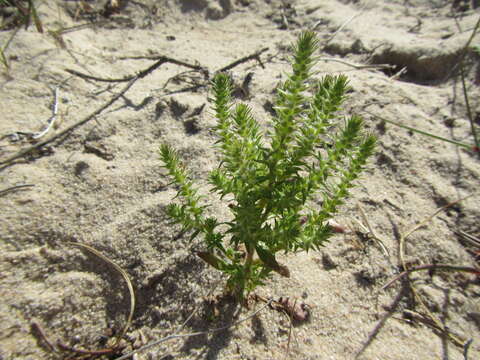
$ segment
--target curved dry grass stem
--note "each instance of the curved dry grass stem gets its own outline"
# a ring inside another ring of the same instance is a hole
[[[362,219],[366,225],[368,231],[372,237],[374,241],[376,241],[384,253],[385,256],[387,260],[391,263],[390,257],[390,253],[384,242],[376,233],[368,220],[368,218],[364,210],[360,204],[361,203],[357,203],[357,207],[361,215]]]
[[[130,294],[130,310],[128,318],[126,323],[122,331],[117,337],[115,342],[112,347],[116,348],[121,340],[128,330],[131,324],[133,317],[135,305],[135,296],[132,284],[129,278],[127,273],[119,266],[107,257],[92,247],[88,245],[80,243],[72,242],[68,242],[68,244],[84,249],[101,259],[113,267],[117,271],[121,274],[125,281]]]
[[[395,282],[411,273],[419,271],[443,270],[451,271],[466,272],[480,275],[480,269],[472,267],[458,266],[446,264],[428,264],[414,267],[402,272],[391,280],[380,289],[384,290],[389,287]]]

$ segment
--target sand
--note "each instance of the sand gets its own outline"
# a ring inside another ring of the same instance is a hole
[[[54,126],[42,139],[47,139],[90,115],[123,89],[127,83],[107,83],[72,75],[66,68],[101,78],[120,78],[136,74],[156,62],[147,56],[163,56],[214,71],[268,47],[260,55],[229,70],[239,87],[237,101],[247,101],[263,127],[267,124],[276,87],[288,69],[289,46],[303,29],[315,29],[322,44],[317,76],[343,73],[349,77],[352,90],[339,118],[354,113],[364,116],[367,128],[378,136],[378,150],[336,220],[350,231],[337,235],[320,251],[280,256],[292,273],[289,279],[274,275],[257,293],[268,298],[288,297],[310,305],[310,321],[291,325],[287,315],[268,307],[237,326],[219,332],[169,340],[134,355],[136,359],[464,359],[464,348],[424,320],[428,310],[460,343],[473,339],[467,353],[469,359],[480,359],[480,284],[473,274],[454,272],[418,272],[410,277],[425,304],[424,308],[400,280],[384,291],[381,287],[400,272],[399,246],[400,236],[440,208],[470,194],[474,195],[446,209],[406,239],[405,256],[409,266],[436,263],[475,267],[474,248],[461,239],[460,231],[480,236],[479,185],[480,166],[478,153],[382,122],[378,116],[467,144],[474,144],[457,65],[479,16],[470,1],[357,1],[165,0],[118,1],[119,9],[109,15],[104,2],[52,1],[39,2],[37,10],[45,31],[41,34],[32,26],[18,30],[5,53],[11,68],[0,75],[0,163],[30,145],[29,134],[41,132],[51,115],[54,90],[58,88],[58,114]],[[135,289],[136,305],[132,323],[122,341],[123,348],[113,359],[163,337],[221,327],[247,317],[264,305],[260,301],[247,309],[222,299],[216,305],[206,299],[208,294],[221,295],[223,283],[219,273],[202,262],[193,252],[202,246],[200,239],[191,243],[163,214],[175,194],[158,157],[159,144],[168,143],[177,148],[219,217],[227,216],[226,206],[207,190],[206,176],[217,164],[213,117],[208,104],[208,89],[205,74],[169,61],[140,80],[99,115],[44,146],[0,168],[0,191],[19,185],[33,185],[0,193],[0,359],[65,359],[72,354],[51,352],[35,327],[39,325],[52,344],[59,342],[82,349],[103,349],[121,332],[130,310],[130,296],[124,280],[107,262],[69,243],[84,242],[107,256],[127,273]],[[478,57],[470,47],[466,53],[466,80],[473,116],[478,120]],[[359,205],[383,247],[357,223],[365,223]],[[5,45],[15,29],[0,32],[0,46]],[[87,23],[60,36],[58,31]],[[248,74],[252,81],[240,89]],[[388,64],[387,70],[373,65]]]

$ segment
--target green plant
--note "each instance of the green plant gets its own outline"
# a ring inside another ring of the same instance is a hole
[[[294,46],[293,71],[277,91],[273,129],[264,137],[247,104],[232,105],[232,83],[226,74],[217,74],[213,81],[213,109],[219,122],[215,129],[219,139],[217,145],[222,157],[220,165],[209,174],[209,182],[213,187],[212,192],[217,192],[228,201],[232,217],[230,221],[220,222],[214,217],[207,217],[202,199],[175,151],[168,145],[162,145],[160,151],[161,160],[178,189],[179,204],[170,204],[167,208],[168,215],[185,230],[193,232],[191,239],[202,233],[207,250],[197,253],[203,260],[228,276],[227,288],[239,298],[254,289],[273,271],[288,277],[290,271],[276,260],[275,254],[281,251],[286,253],[319,248],[333,234],[328,221],[337,211],[374,149],[375,138],[362,132],[363,120],[355,115],[344,121],[344,126],[336,130],[334,117],[345,99],[348,83],[346,76],[325,76],[320,81],[312,82],[312,68],[316,62],[314,52],[319,48],[313,32],[303,32]],[[323,197],[320,210],[310,205],[318,192]]]

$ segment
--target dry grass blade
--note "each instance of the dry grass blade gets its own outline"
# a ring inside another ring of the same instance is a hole
[[[80,243],[69,242],[69,244],[86,250],[94,255],[98,257],[113,267],[117,271],[121,274],[125,281],[130,294],[130,310],[128,318],[126,323],[121,333],[118,335],[114,344],[112,347],[114,348],[118,346],[120,341],[128,330],[131,324],[133,317],[135,305],[135,296],[132,284],[129,278],[127,273],[119,266],[107,257],[92,247],[88,245]]]
[[[426,264],[428,265],[423,265],[412,268],[408,270],[404,271],[391,280],[380,289],[384,290],[391,286],[395,282],[411,273],[421,271],[429,270],[427,271],[438,270],[456,271],[463,272],[467,272],[475,274],[480,275],[480,269],[472,267],[458,266],[446,264]]]
[[[445,138],[426,132],[413,127],[408,126],[392,120],[390,120],[366,110],[364,111],[377,119],[390,124],[415,132],[422,135],[446,142],[451,143],[457,146],[462,147],[470,151],[477,152],[479,151],[474,146],[457,141],[450,139]]]
[[[18,185],[6,188],[7,189],[0,190],[0,196],[2,196],[8,193],[21,189],[29,188],[35,186],[34,184],[21,184],[23,185]]]
[[[352,67],[357,70],[368,69],[389,70],[391,70],[395,67],[389,64],[358,64],[346,61],[341,59],[333,58],[322,57],[318,59],[321,61],[329,62],[337,62],[342,64],[348,66]]]
[[[470,123],[471,129],[472,134],[474,139],[475,147],[477,151],[480,151],[480,143],[478,138],[477,135],[474,122],[474,117],[471,108],[466,85],[464,63],[460,64],[460,69],[462,88],[463,93],[467,112],[467,115]]]
[[[477,248],[480,248],[480,239],[475,236],[460,230],[456,231],[455,229],[454,232],[454,233],[461,237],[464,241]]]
[[[362,218],[368,229],[368,231],[371,235],[373,239],[377,242],[387,258],[388,259],[390,260],[390,254],[387,247],[385,246],[384,242],[380,239],[371,226],[365,213],[363,209],[360,204],[361,203],[357,203],[357,207],[360,213]]]
[[[36,28],[39,33],[43,33],[43,28],[42,23],[38,16],[36,9],[36,8],[34,5],[33,0],[28,0],[29,8],[29,17],[32,17]]]
[[[325,43],[325,46],[335,38],[346,26],[356,18],[362,15],[366,7],[366,5],[362,6],[359,12],[354,14],[343,23],[327,40]],[[319,23],[318,23],[314,25],[312,30],[314,30],[315,31]]]
[[[7,71],[11,68],[10,67],[7,58],[5,54],[10,44],[15,36],[18,32],[20,28],[16,28],[12,33],[4,46],[0,50],[0,60],[5,67]]]
[[[445,336],[449,336],[450,334],[448,329],[445,329],[440,327],[431,319],[424,315],[410,310],[404,310],[403,313],[413,320],[414,320],[423,324],[437,332],[440,333]]]
[[[58,110],[58,108],[59,88],[57,86],[54,91],[54,97],[52,109],[52,115],[47,121],[47,123],[43,130],[39,132],[32,135],[32,139],[38,140],[39,139],[47,134],[54,125],[57,116]]]
[[[402,264],[405,264],[404,257],[403,259],[404,253],[404,246],[406,238],[419,229],[424,226],[440,213],[448,208],[453,206],[465,200],[473,195],[474,194],[469,194],[469,195],[447,204],[443,206],[438,209],[431,215],[426,218],[413,227],[408,231],[403,234],[402,234],[400,242],[400,255],[402,262]]]

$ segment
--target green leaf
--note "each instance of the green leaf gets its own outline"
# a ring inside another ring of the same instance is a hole
[[[190,242],[191,242],[197,237],[200,232],[200,230],[197,230],[190,236],[189,241]]]
[[[223,270],[226,266],[226,264],[220,259],[210,252],[197,252],[197,256],[198,256],[207,263],[218,270]]]
[[[259,245],[257,244],[256,248],[255,248],[258,255],[261,261],[268,267],[274,271],[285,277],[290,277],[290,273],[288,268],[285,266],[278,263],[275,258],[269,251],[264,249]]]

